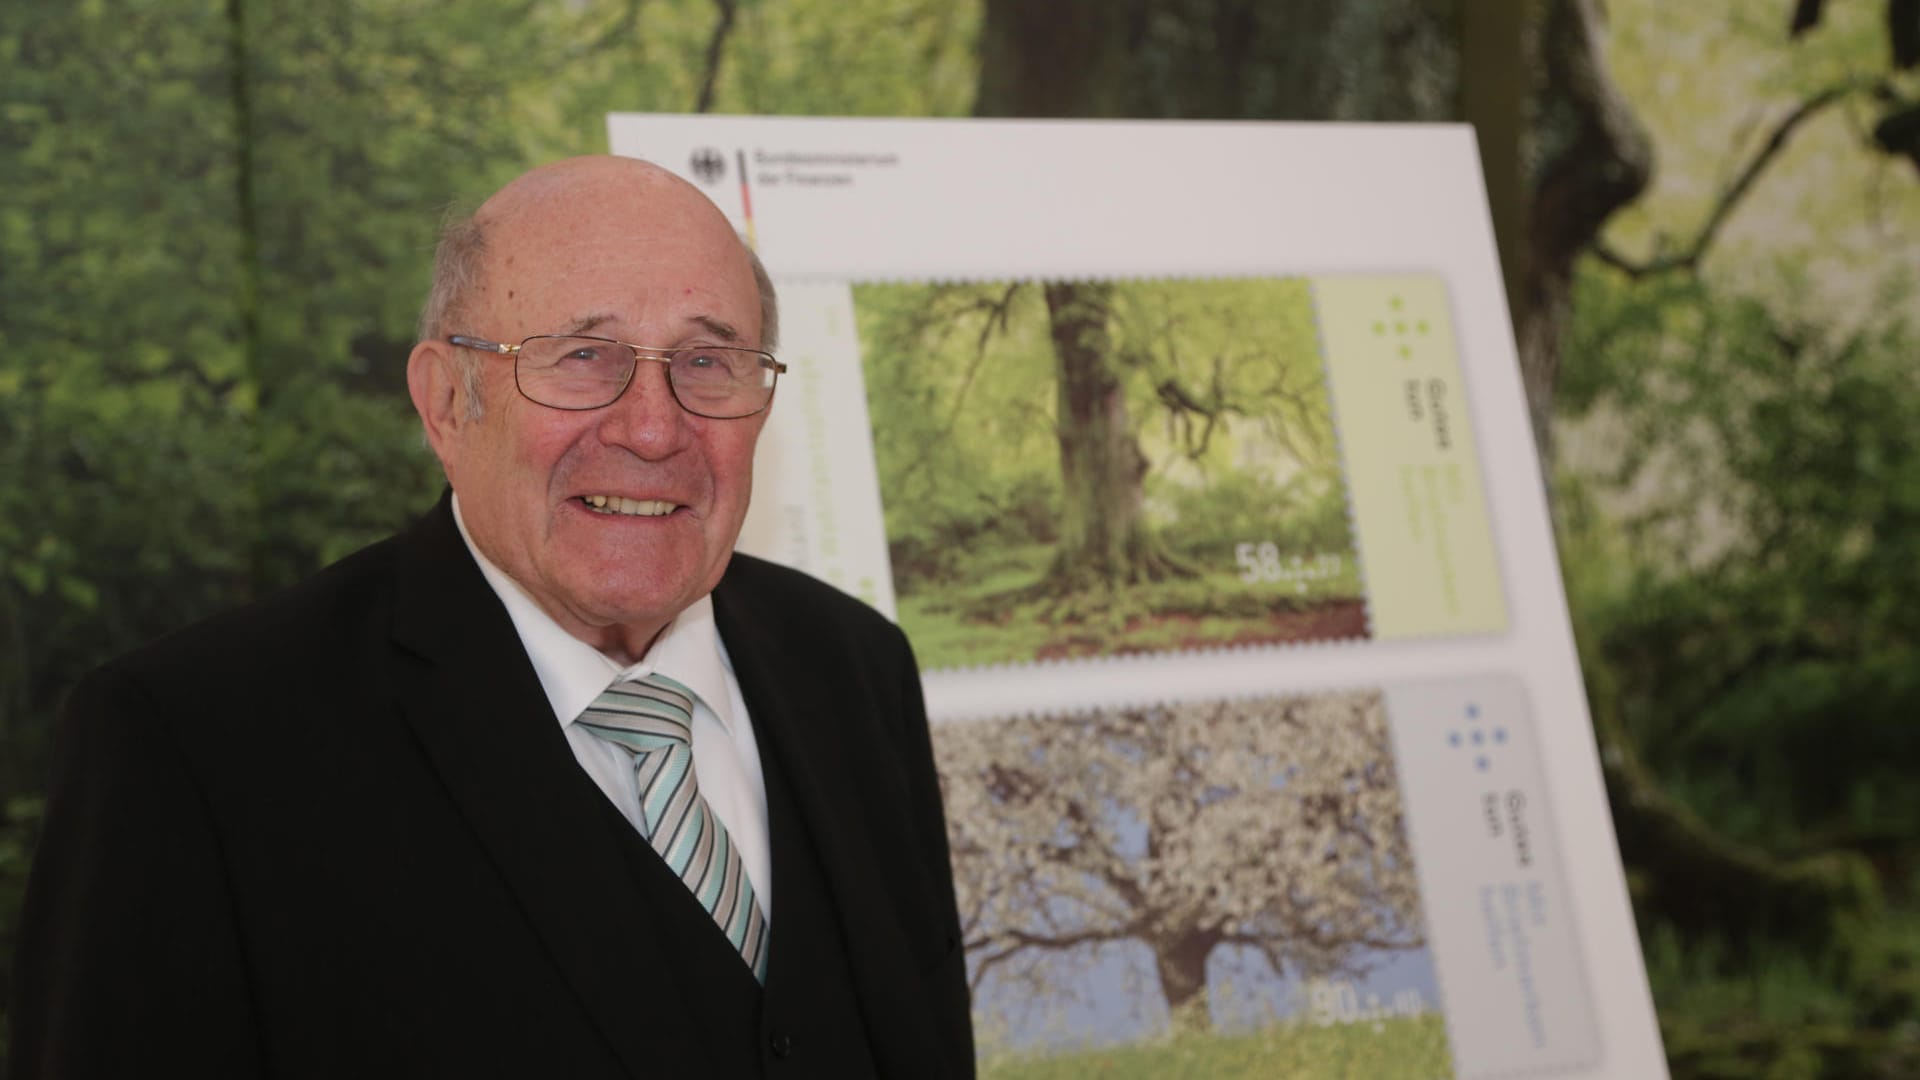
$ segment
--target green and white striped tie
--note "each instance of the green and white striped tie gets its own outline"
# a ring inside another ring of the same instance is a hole
[[[698,791],[691,746],[692,690],[658,673],[640,680],[614,684],[597,698],[576,721],[599,736],[632,751],[645,832],[649,842],[707,910],[750,967],[756,979],[765,983],[768,929],[740,855],[721,822]]]

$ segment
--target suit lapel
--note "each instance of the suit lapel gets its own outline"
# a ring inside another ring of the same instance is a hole
[[[794,663],[771,628],[781,623],[774,613],[755,611],[751,597],[723,583],[714,592],[716,621],[741,689],[762,754],[774,754],[802,818],[799,822],[771,822],[775,910],[771,923],[771,964],[780,968],[782,926],[801,925],[780,888],[782,861],[794,858],[794,845],[779,842],[785,828],[804,828],[817,851],[834,911],[817,916],[836,920],[849,949],[849,962],[879,1071],[886,1076],[924,1075],[928,1066],[926,1051],[940,1041],[924,1010],[909,942],[884,885],[890,872],[855,793],[863,780],[860,763],[872,762],[874,746],[864,743],[872,720],[855,724],[846,712],[844,687],[828,686],[821,673]]]
[[[510,621],[459,537],[445,499],[404,538],[396,587],[394,642],[420,660],[415,678],[400,682],[401,710],[451,797],[494,862],[565,979],[632,1076],[654,1075],[665,1063],[705,1061],[675,980],[674,967],[647,933],[609,934],[611,921],[651,919],[653,906],[625,864],[598,789],[580,770]]]

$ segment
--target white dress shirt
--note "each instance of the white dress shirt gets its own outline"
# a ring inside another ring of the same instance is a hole
[[[658,672],[679,682],[695,693],[692,726],[694,768],[701,796],[725,826],[752,883],[763,914],[771,924],[771,880],[765,785],[757,744],[741,691],[715,624],[711,597],[705,595],[678,615],[639,661],[625,668],[564,630],[511,578],[480,553],[466,529],[456,494],[451,503],[461,537],[508,613],[579,764],[635,829],[644,832],[632,753],[573,722],[613,682],[643,677]]]

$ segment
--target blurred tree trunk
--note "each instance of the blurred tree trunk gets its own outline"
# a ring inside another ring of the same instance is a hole
[[[1639,197],[1650,180],[1654,158],[1648,137],[1614,83],[1606,65],[1598,0],[1554,0],[1534,7],[1521,26],[1527,65],[1535,80],[1522,133],[1524,243],[1509,247],[1521,254],[1520,289],[1511,299],[1522,376],[1543,471],[1551,476],[1553,399],[1571,305],[1573,267],[1591,247],[1610,216]]]
[[[1280,4],[1257,0],[986,0],[975,111],[980,116],[1031,117],[1353,120],[1449,120],[1458,118],[1458,0],[1352,0],[1346,3]]]
[[[1176,1032],[1207,1032],[1213,1030],[1207,997],[1206,963],[1225,936],[1217,930],[1196,928],[1183,933],[1156,938],[1148,943],[1154,952],[1156,974],[1168,1007],[1170,1025]]]

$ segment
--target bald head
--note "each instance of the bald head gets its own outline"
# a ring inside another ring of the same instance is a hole
[[[663,212],[670,209],[705,218],[721,227],[727,226],[723,215],[698,189],[661,167],[639,159],[608,155],[594,155],[565,159],[534,168],[511,181],[483,203],[474,216],[484,222],[505,221],[582,208],[596,210],[623,205],[638,208],[659,204]]]
[[[514,297],[509,272],[525,251],[573,243],[585,237],[612,232],[629,233],[642,246],[652,234],[693,232],[709,239],[722,259],[735,259],[752,276],[759,298],[758,346],[771,351],[777,347],[778,313],[774,288],[760,259],[742,242],[720,210],[697,188],[658,166],[637,159],[606,155],[566,159],[530,170],[498,191],[470,215],[454,215],[444,224],[436,253],[432,285],[417,328],[421,340],[437,340],[456,333],[484,333],[485,306]],[[460,357],[473,408],[481,403],[477,373],[484,354],[469,353]]]

